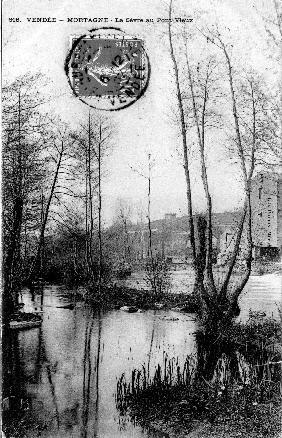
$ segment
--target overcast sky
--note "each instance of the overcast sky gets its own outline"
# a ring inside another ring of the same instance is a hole
[[[107,161],[107,173],[103,187],[104,219],[109,224],[114,212],[117,198],[126,198],[137,206],[146,205],[146,181],[131,170],[130,166],[145,170],[148,151],[156,160],[156,165],[153,171],[152,190],[152,214],[155,219],[161,217],[167,212],[175,212],[179,215],[186,213],[184,170],[177,150],[181,145],[177,130],[171,119],[173,110],[176,106],[175,87],[171,62],[166,46],[167,26],[156,22],[157,18],[166,18],[165,2],[158,0],[91,0],[76,1],[70,0],[3,0],[3,22],[4,44],[3,63],[4,77],[10,80],[21,74],[31,71],[40,71],[52,79],[53,108],[63,118],[74,125],[87,114],[88,107],[72,95],[64,70],[64,61],[69,48],[69,39],[71,35],[80,35],[94,27],[92,23],[67,23],[67,17],[107,17],[113,20],[109,25],[117,25],[130,34],[144,39],[152,70],[149,86],[144,96],[131,106],[115,113],[108,113],[117,126],[117,130],[112,152]],[[262,22],[250,0],[233,0],[211,1],[197,0],[197,6],[203,10],[211,10],[228,24],[233,30],[240,29],[241,42],[238,47],[241,52],[241,57],[264,68],[265,60],[265,42]],[[240,203],[242,196],[237,170],[225,161],[219,135],[218,144],[214,145],[213,154],[209,160],[209,176],[212,188],[214,211],[222,211],[236,208]],[[203,193],[195,171],[192,176],[195,206],[198,210],[203,208]],[[154,18],[154,24],[142,23],[114,23],[116,18]],[[66,21],[52,23],[32,23],[27,21],[27,17],[55,17]],[[186,14],[193,16],[193,2],[183,2],[174,0],[178,10],[186,10]],[[21,21],[17,23],[9,23],[8,17],[19,17]],[[256,1],[257,6],[260,7],[260,1]]]

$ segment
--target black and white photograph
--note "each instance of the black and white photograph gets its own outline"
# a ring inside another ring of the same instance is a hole
[[[275,0],[1,0],[2,141],[1,146],[1,245],[2,265],[1,288],[1,437],[6,438],[278,438],[282,436],[281,410],[282,404],[282,283],[282,69],[282,2]]]

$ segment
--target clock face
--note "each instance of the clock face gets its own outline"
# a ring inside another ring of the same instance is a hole
[[[150,72],[149,60],[143,46],[142,40],[127,36],[122,32],[117,30],[113,33],[109,33],[110,29],[97,29],[88,35],[72,39],[72,47],[66,61],[66,70],[71,88],[76,96],[85,103],[98,109],[111,110],[117,110],[127,107],[132,104],[144,94],[148,84]]]

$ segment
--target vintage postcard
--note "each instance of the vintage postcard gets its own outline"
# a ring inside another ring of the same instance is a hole
[[[281,433],[281,244],[282,240],[281,101],[282,8],[279,0],[95,0],[2,0],[2,379],[2,438],[236,438],[278,438]]]

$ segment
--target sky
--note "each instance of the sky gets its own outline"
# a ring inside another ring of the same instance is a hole
[[[110,153],[106,163],[106,171],[102,188],[104,212],[104,223],[109,224],[114,216],[118,199],[126,199],[137,211],[141,206],[146,207],[147,180],[131,169],[138,169],[142,173],[146,173],[148,152],[156,162],[152,172],[152,218],[162,218],[166,212],[174,212],[180,215],[186,214],[185,182],[184,172],[179,152],[181,148],[181,140],[177,128],[173,122],[173,115],[177,107],[172,66],[167,47],[167,24],[157,23],[157,18],[167,18],[165,1],[159,0],[97,0],[93,1],[51,0],[3,0],[3,77],[10,81],[23,73],[40,71],[50,78],[51,108],[73,126],[86,118],[89,107],[72,95],[64,70],[64,62],[69,49],[69,43],[71,35],[82,35],[94,26],[90,23],[67,23],[67,17],[106,17],[112,20],[109,24],[118,26],[131,35],[142,38],[151,63],[151,75],[148,88],[144,96],[128,108],[109,114],[117,128]],[[194,5],[204,13],[209,11],[209,17],[220,17],[234,34],[239,31],[237,50],[241,58],[267,71],[263,25],[251,0],[202,0],[187,2],[175,0],[175,16],[183,16],[182,10],[193,18]],[[224,153],[224,142],[220,134],[211,138],[211,153],[209,157],[209,178],[211,186],[214,210],[218,212],[233,209],[239,206],[243,195],[237,168],[229,164]],[[204,208],[203,193],[196,166],[192,168],[192,181],[195,210],[199,211]],[[28,22],[27,17],[55,17],[64,21],[45,23]],[[126,18],[153,18],[155,23],[125,23]],[[9,23],[9,17],[18,17],[20,22]],[[123,19],[123,22],[116,23],[115,18]],[[260,0],[256,0],[256,6],[260,7]]]

